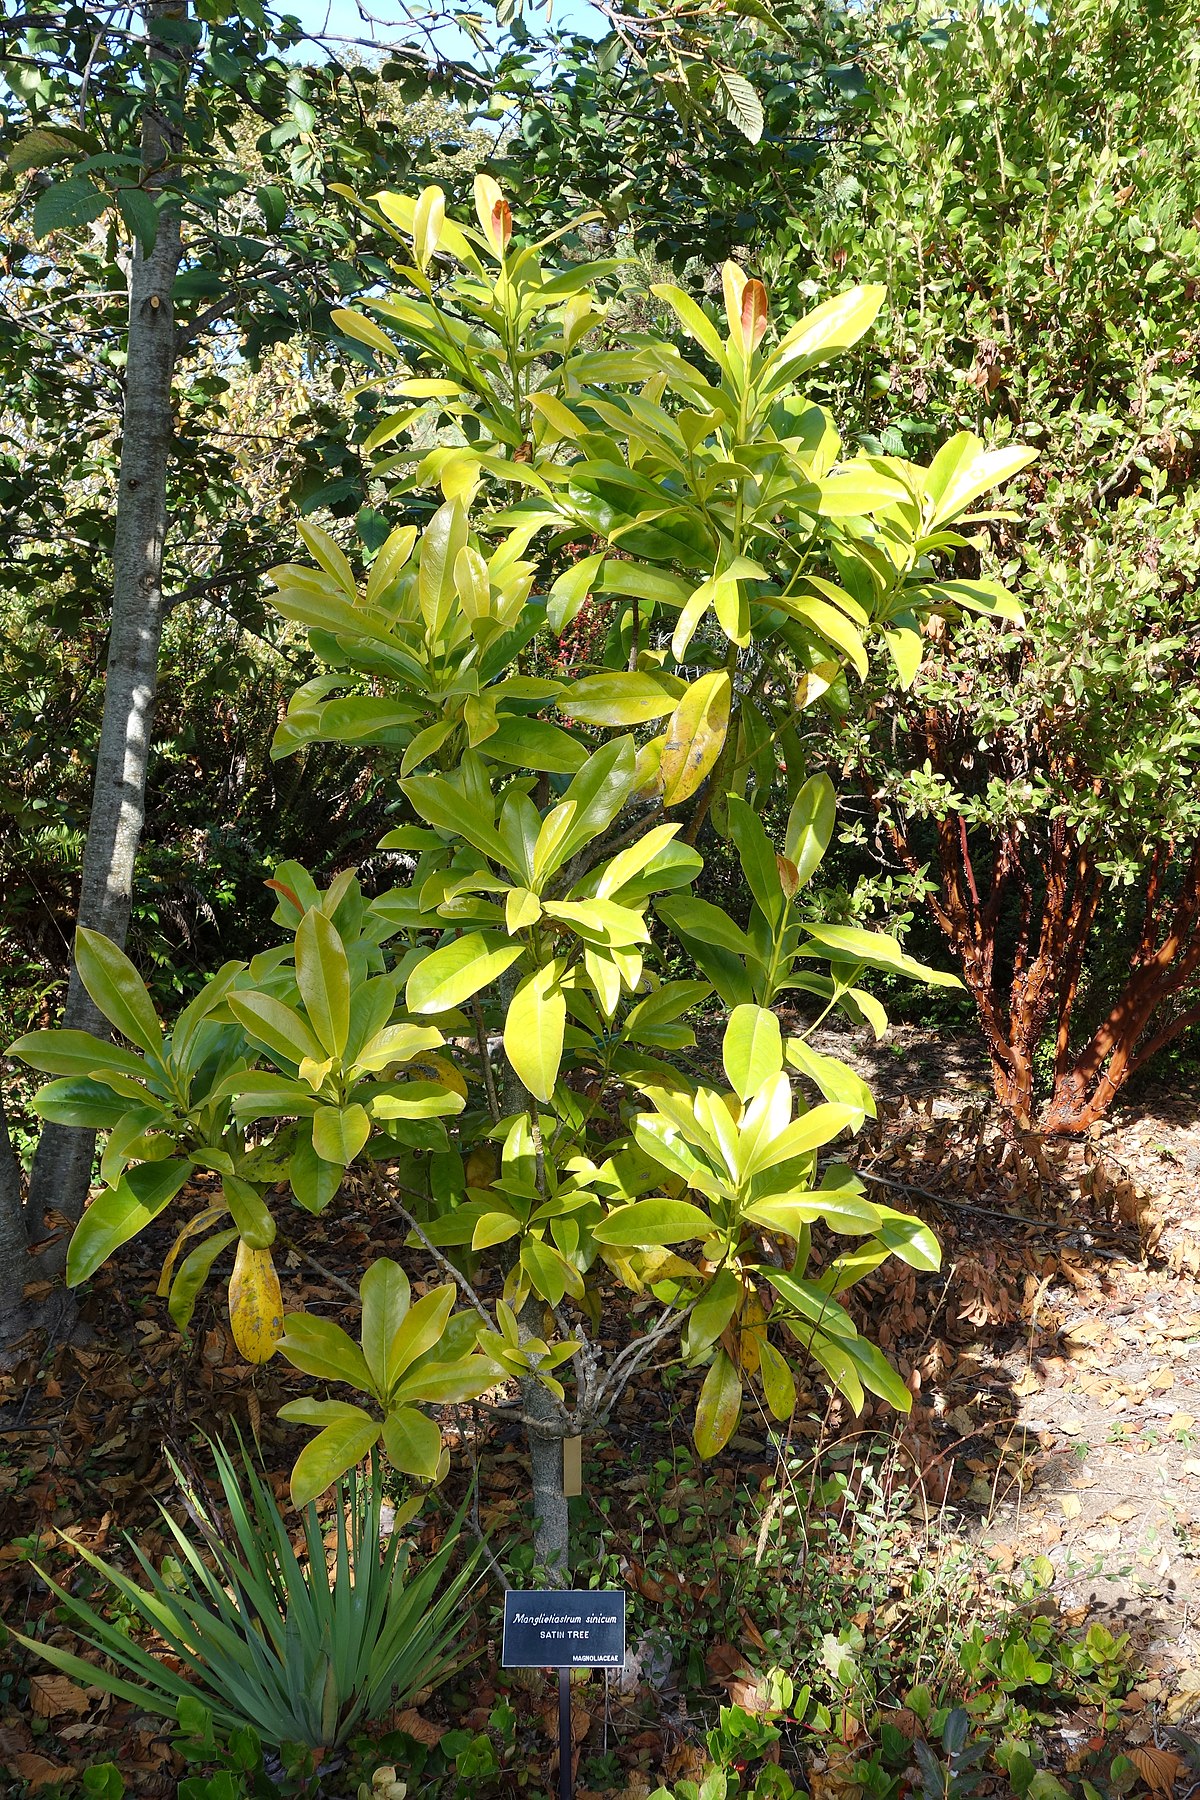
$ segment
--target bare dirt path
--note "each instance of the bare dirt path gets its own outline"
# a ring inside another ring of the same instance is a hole
[[[1150,1090],[1120,1105],[1103,1127],[1081,1142],[1008,1141],[999,1130],[980,1044],[899,1027],[880,1046],[829,1034],[817,1047],[844,1056],[870,1081],[881,1103],[881,1121],[855,1158],[864,1173],[888,1177],[890,1201],[922,1214],[939,1230],[947,1259],[940,1279],[892,1273],[870,1294],[872,1316],[916,1390],[910,1435],[923,1464],[929,1498],[958,1501],[1003,1570],[1034,1556],[1050,1559],[1060,1608],[1129,1631],[1148,1674],[1139,1690],[1150,1722],[1190,1723],[1200,1718],[1200,1118],[1200,1086]]]

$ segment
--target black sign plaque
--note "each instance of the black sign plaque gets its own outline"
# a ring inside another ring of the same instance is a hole
[[[625,1592],[621,1590],[563,1590],[509,1591],[504,1594],[502,1657],[503,1667],[567,1668],[572,1667],[622,1667],[625,1653]]]

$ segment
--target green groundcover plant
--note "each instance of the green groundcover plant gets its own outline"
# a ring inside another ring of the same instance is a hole
[[[228,1303],[236,1343],[254,1361],[279,1353],[335,1392],[288,1403],[282,1415],[314,1430],[293,1471],[293,1497],[302,1505],[380,1444],[404,1474],[434,1481],[447,1464],[432,1407],[463,1402],[512,1377],[522,1385],[544,1562],[566,1554],[559,1442],[604,1422],[627,1380],[671,1340],[703,1375],[693,1432],[705,1457],[729,1441],[749,1388],[778,1421],[796,1407],[796,1366],[810,1360],[856,1411],[870,1394],[906,1409],[907,1385],[841,1303],[851,1285],[892,1255],[928,1271],[940,1257],[928,1227],[867,1197],[837,1148],[874,1109],[869,1091],[847,1066],[781,1029],[775,1003],[796,994],[818,1022],[834,1009],[880,1030],[886,1019],[863,979],[876,969],[942,982],[882,933],[810,919],[800,903],[835,829],[836,792],[807,768],[810,741],[881,654],[902,684],[915,674],[929,617],[1017,612],[1002,587],[954,572],[982,495],[1030,459],[961,433],[927,465],[844,449],[830,414],[805,396],[804,379],[870,330],[884,291],[852,288],[777,330],[762,284],[725,265],[722,324],[675,286],[655,287],[659,329],[616,335],[605,320],[620,261],[547,263],[547,244],[522,244],[497,184],[480,176],[473,225],[449,219],[439,189],[363,202],[397,244],[396,289],[334,319],[360,364],[378,481],[409,514],[360,570],[326,531],[300,524],[311,563],[275,569],[275,604],[327,667],[292,698],[275,749],[348,741],[391,771],[397,825],[381,841],[403,879],[370,897],[349,868],[322,890],[297,863],[276,870],[278,943],[219,971],[166,1030],[132,964],[101,936],[78,934],[79,974],[120,1041],[65,1031],[28,1034],[14,1050],[51,1079],[36,1101],[43,1118],[106,1132],[101,1190],[72,1237],[67,1275],[79,1283],[182,1196],[187,1200],[160,1284],[181,1331],[218,1259],[233,1256]],[[318,1214],[352,1193],[389,1210],[446,1278],[418,1294],[390,1259],[363,1271],[360,1342],[327,1319],[285,1308],[271,1253],[281,1197]],[[705,827],[735,845],[747,886],[740,918],[692,896]],[[688,1016],[714,991],[728,1009],[720,1080],[694,1080],[676,1060],[696,1043]],[[600,1308],[620,1294],[658,1306],[628,1344],[601,1350]],[[608,621],[582,666],[555,663],[555,640],[588,607]],[[789,805],[783,840],[771,841],[759,814],[785,784]]]

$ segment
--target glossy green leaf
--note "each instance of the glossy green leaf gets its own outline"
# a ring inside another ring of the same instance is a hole
[[[36,1031],[20,1037],[10,1046],[8,1054],[45,1073],[66,1076],[92,1076],[102,1081],[105,1070],[143,1081],[150,1072],[142,1059],[124,1047],[97,1037],[86,1031],[62,1029]]]
[[[326,1059],[324,1048],[297,1011],[267,993],[248,991],[231,993],[227,1003],[231,1012],[250,1037],[263,1044],[269,1052],[287,1062],[298,1064],[306,1058],[317,1064]]]
[[[101,1129],[117,1127],[131,1106],[131,1099],[116,1093],[108,1084],[87,1077],[71,1076],[50,1082],[39,1088],[33,1099],[33,1110],[45,1121],[75,1127]]]
[[[935,986],[958,987],[962,985],[958,978],[949,972],[932,969],[906,954],[895,939],[884,933],[846,925],[805,923],[805,929],[812,941],[838,958],[869,966],[895,970]]]
[[[920,1220],[891,1208],[879,1207],[880,1221],[878,1236],[887,1249],[914,1268],[924,1272],[935,1272],[941,1268],[941,1248],[933,1231]]]
[[[670,283],[652,284],[651,293],[670,307],[687,333],[711,358],[725,376],[731,373],[726,349],[719,330],[695,300],[682,289]]]
[[[795,1381],[787,1361],[774,1345],[764,1338],[759,1345],[759,1377],[767,1404],[773,1416],[782,1422],[790,1419],[795,1411],[797,1400]]]
[[[1025,445],[1007,445],[988,450],[973,433],[963,432],[950,439],[937,453],[927,473],[925,487],[927,505],[925,523],[928,531],[951,522],[966,512],[972,501],[989,489],[1007,480],[1036,460],[1037,452]]]
[[[326,1053],[339,1058],[345,1049],[349,1033],[350,1009],[350,972],[345,947],[332,921],[320,910],[312,909],[306,912],[297,929],[295,944],[295,961],[297,984],[310,1021]]]
[[[182,1333],[186,1333],[193,1314],[197,1298],[207,1279],[213,1264],[222,1251],[239,1238],[239,1231],[234,1227],[211,1236],[192,1250],[179,1266],[171,1285],[168,1301],[168,1312],[177,1329]]]
[[[345,1172],[343,1164],[323,1161],[313,1148],[310,1132],[300,1131],[291,1152],[288,1174],[291,1189],[298,1203],[312,1214],[320,1214],[340,1190]]]
[[[364,1273],[360,1285],[362,1305],[361,1336],[363,1355],[377,1392],[385,1395],[401,1371],[394,1361],[394,1345],[409,1310],[411,1293],[408,1277],[398,1264],[387,1258],[379,1258],[372,1262]]]
[[[729,795],[728,806],[730,831],[740,856],[743,872],[756,902],[766,918],[773,925],[779,923],[786,913],[787,903],[782,886],[775,852],[758,817],[747,803],[736,795]]]
[[[302,1508],[325,1492],[339,1476],[362,1461],[379,1439],[382,1425],[364,1410],[355,1406],[326,1402],[324,1406],[331,1409],[337,1407],[336,1415],[326,1411],[321,1416],[333,1419],[301,1452],[293,1468],[290,1487],[293,1505]],[[313,1410],[321,1402],[291,1402],[280,1409],[280,1417],[315,1424],[317,1417]],[[302,1414],[295,1409],[306,1405],[310,1409]]]
[[[304,1312],[291,1312],[286,1315],[284,1333],[277,1346],[288,1361],[305,1373],[325,1380],[342,1381],[361,1391],[371,1392],[371,1374],[363,1352],[344,1330],[332,1320]]]
[[[587,760],[587,749],[567,732],[549,721],[533,718],[502,717],[496,730],[480,743],[481,752],[490,760],[511,766],[555,773],[576,773]]]
[[[222,1178],[222,1192],[240,1236],[253,1249],[266,1249],[274,1242],[276,1231],[275,1222],[259,1191],[248,1182],[233,1174],[224,1174]]]
[[[73,1233],[68,1250],[66,1269],[67,1284],[73,1287],[88,1279],[113,1251],[134,1237],[159,1215],[191,1177],[191,1164],[175,1160],[140,1164],[125,1171],[116,1186],[103,1192],[88,1206]]]
[[[805,886],[820,864],[831,841],[836,822],[836,791],[830,778],[825,773],[818,773],[805,782],[798,792],[790,810],[785,831],[784,855],[795,867],[799,886]]]
[[[82,983],[100,1011],[123,1036],[143,1050],[156,1056],[162,1053],[162,1031],[147,990],[131,961],[118,946],[99,933],[80,927],[76,933],[76,963]]]
[[[767,392],[777,392],[788,383],[796,380],[811,367],[840,355],[860,339],[873,323],[886,296],[886,289],[880,285],[868,285],[851,289],[822,303],[787,331],[770,359],[764,372],[764,385]]]
[[[801,1039],[789,1039],[785,1047],[785,1055],[787,1063],[815,1084],[826,1100],[854,1108],[864,1116],[875,1116],[875,1098],[865,1081],[839,1059],[818,1053]]]
[[[743,1291],[742,1282],[730,1268],[721,1268],[713,1277],[707,1289],[692,1307],[685,1330],[684,1353],[689,1360],[695,1359],[717,1341],[728,1326],[741,1299]]]
[[[605,727],[636,725],[674,713],[685,684],[672,677],[638,672],[615,672],[583,678],[567,688],[557,702],[558,710],[568,718],[582,724]]]

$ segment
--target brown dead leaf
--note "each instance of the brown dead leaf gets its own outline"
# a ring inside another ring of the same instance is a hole
[[[53,1782],[64,1781],[73,1778],[75,1772],[72,1765],[55,1763],[37,1753],[22,1753],[13,1758],[9,1766],[12,1773],[21,1778],[34,1791]]]
[[[400,1713],[396,1721],[396,1727],[418,1742],[430,1748],[435,1747],[440,1741],[446,1729],[422,1717],[414,1707],[410,1707]]]
[[[1169,1796],[1173,1795],[1175,1782],[1184,1764],[1181,1757],[1172,1752],[1163,1750],[1151,1745],[1131,1747],[1128,1752],[1129,1757],[1149,1789]]]
[[[709,1674],[719,1683],[724,1683],[731,1678],[747,1678],[750,1674],[744,1655],[732,1645],[720,1641],[712,1646],[706,1656],[705,1663]]]
[[[59,1674],[39,1674],[31,1677],[29,1685],[29,1705],[34,1716],[50,1719],[66,1714],[78,1715],[87,1711],[90,1703],[87,1693],[66,1676]]]

